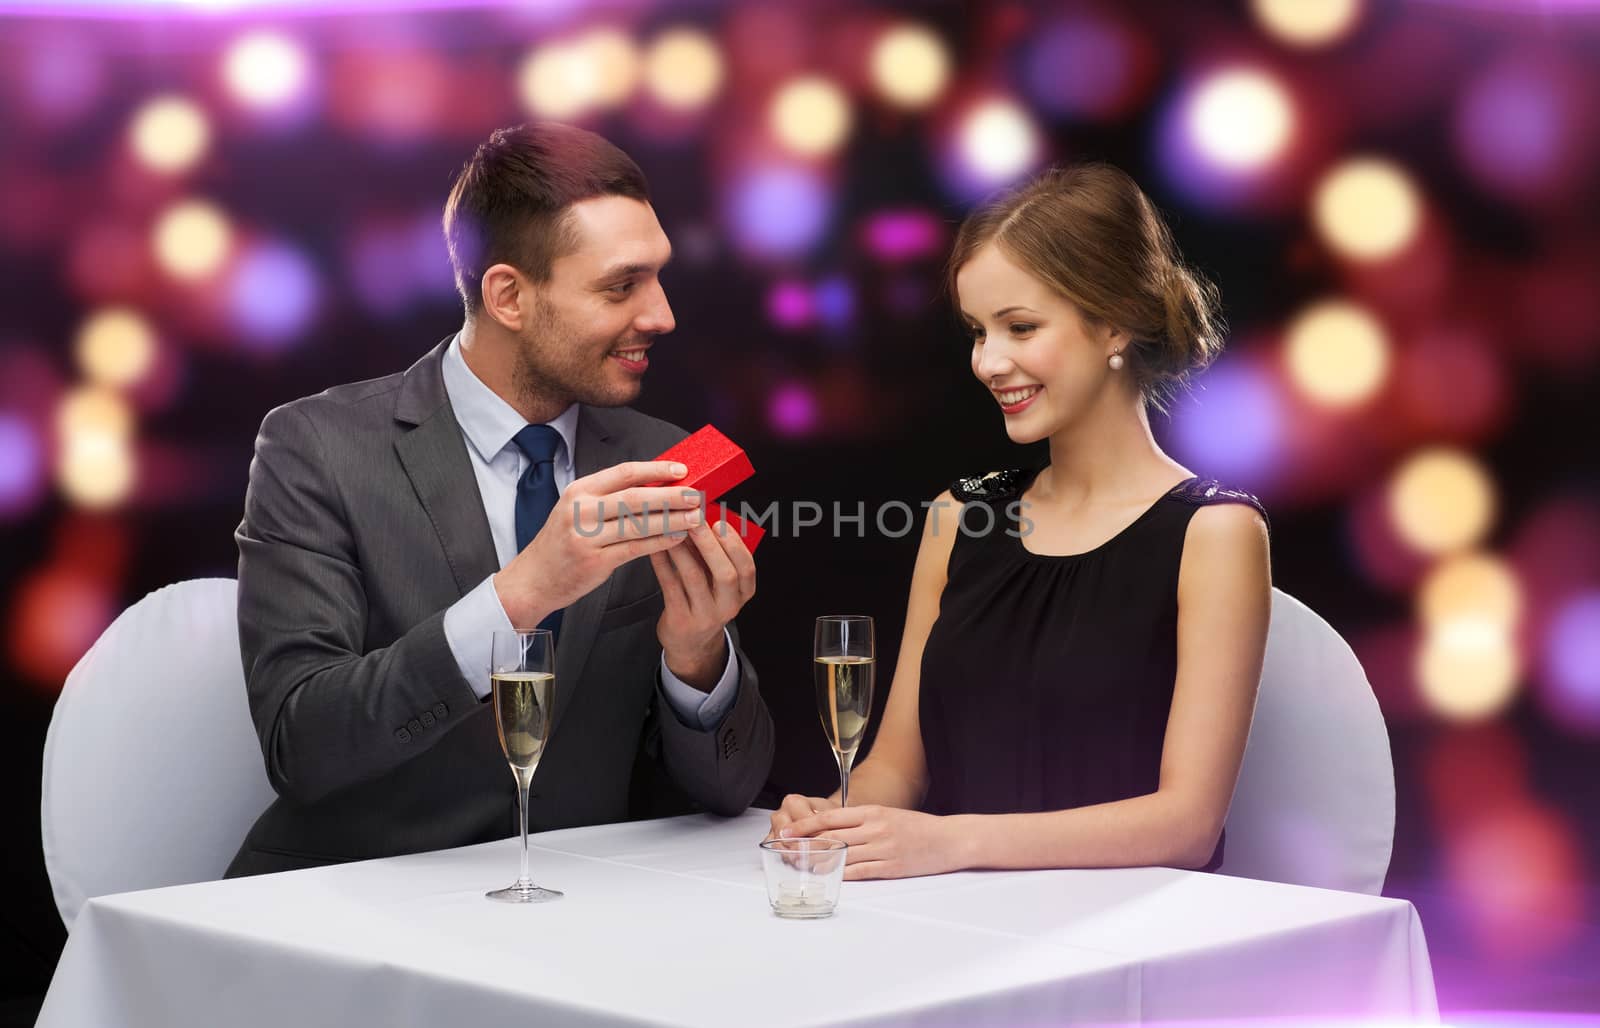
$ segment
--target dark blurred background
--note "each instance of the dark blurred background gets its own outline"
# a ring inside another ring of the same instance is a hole
[[[1391,727],[1400,811],[1388,890],[1422,911],[1445,1013],[1600,1010],[1600,896],[1600,465],[1593,422],[1600,383],[1600,6],[1595,0],[1260,0],[1250,3],[343,3],[0,1],[0,719],[7,793],[0,1010],[28,1024],[64,941],[38,848],[39,755],[65,674],[119,611],[155,587],[235,571],[233,541],[257,424],[270,407],[334,384],[400,370],[460,324],[438,219],[452,173],[490,129],[532,116],[573,120],[608,135],[642,164],[678,256],[665,278],[680,328],[659,347],[640,407],[690,428],[712,421],[747,448],[759,473],[732,500],[917,504],[960,475],[1043,460],[1010,445],[940,293],[940,265],[955,224],[977,198],[1053,162],[1105,158],[1132,172],[1166,213],[1188,258],[1221,286],[1231,327],[1229,351],[1157,428],[1171,452],[1197,472],[1259,494],[1273,514],[1275,582],[1325,615],[1361,655]],[[836,775],[812,707],[808,667],[812,617],[845,609],[877,615],[886,664],[893,666],[916,539],[881,537],[869,523],[865,539],[781,525],[760,551],[761,591],[740,620],[780,730],[772,791],[828,791]]]

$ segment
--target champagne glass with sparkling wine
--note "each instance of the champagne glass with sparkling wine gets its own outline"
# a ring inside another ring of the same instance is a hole
[[[496,725],[501,746],[517,782],[521,841],[520,877],[510,886],[487,893],[488,898],[509,903],[538,903],[562,898],[563,893],[534,885],[529,876],[528,834],[528,809],[530,785],[549,737],[553,711],[555,654],[552,631],[542,629],[522,631],[497,631],[493,633],[490,669]]]
[[[864,736],[871,709],[875,666],[874,622],[870,616],[834,615],[816,618],[813,669],[818,708],[824,730],[834,750],[840,769],[840,804],[847,807],[850,770]]]

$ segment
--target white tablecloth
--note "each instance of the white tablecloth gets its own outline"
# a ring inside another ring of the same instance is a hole
[[[510,907],[482,896],[515,876],[517,840],[375,861],[103,897],[89,901],[75,925],[37,1023],[45,1028],[136,1026],[412,1026],[589,1025],[1044,1024],[1279,1016],[1374,1017],[1438,1020],[1430,964],[1419,918],[1405,901],[1159,868],[967,873],[902,881],[845,883],[839,913],[826,921],[786,921],[768,912],[756,844],[765,831],[766,811],[729,820],[700,816],[554,832],[534,836],[533,878],[568,895],[553,904]]]

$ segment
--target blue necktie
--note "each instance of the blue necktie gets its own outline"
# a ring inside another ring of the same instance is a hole
[[[558,500],[558,495],[553,462],[563,442],[559,432],[548,425],[534,424],[523,427],[512,440],[530,461],[518,482],[515,509],[515,529],[518,552],[525,548],[541,529]],[[558,609],[546,617],[538,627],[559,633],[563,612]]]

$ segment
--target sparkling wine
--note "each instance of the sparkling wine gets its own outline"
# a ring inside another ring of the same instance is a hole
[[[863,739],[871,708],[875,662],[873,657],[849,655],[814,657],[814,679],[819,713],[825,733],[842,763],[852,760]]]
[[[550,716],[555,677],[553,673],[534,671],[509,671],[491,675],[497,731],[506,758],[519,777],[531,774],[537,765],[549,736],[551,724]]]

